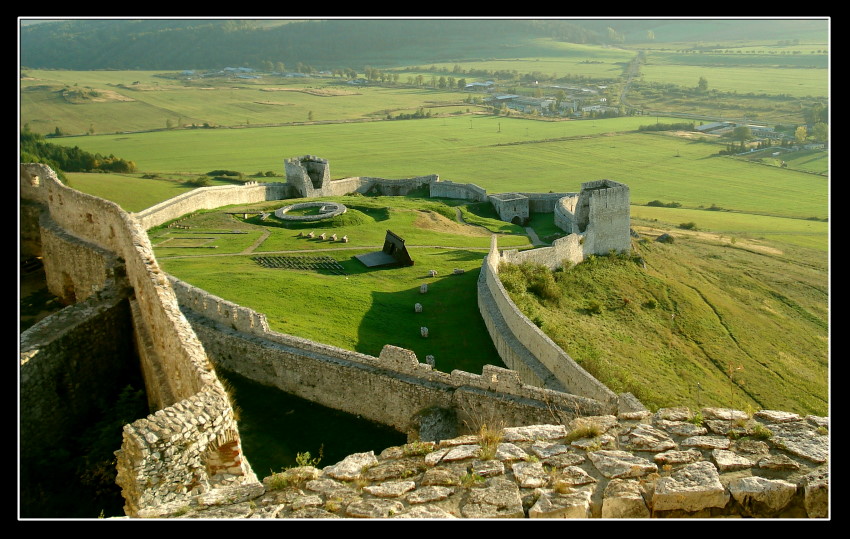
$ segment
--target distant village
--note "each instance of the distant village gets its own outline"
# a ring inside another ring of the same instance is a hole
[[[575,118],[596,118],[615,117],[620,115],[620,108],[607,105],[606,85],[563,85],[531,83],[532,88],[548,95],[540,97],[510,93],[499,93],[499,86],[493,80],[463,84],[463,92],[482,93],[486,95],[481,99],[481,103],[497,109],[515,111],[522,114],[546,117]],[[325,77],[332,78],[336,75],[330,71],[318,71],[309,74],[295,71],[262,71],[248,67],[225,67],[219,70],[201,72],[194,70],[183,70],[179,77],[186,80],[223,77],[242,79],[261,79],[265,77],[302,78],[315,77]],[[696,121],[695,130],[700,133],[723,136],[728,135],[737,127],[744,126],[749,127],[755,140],[769,141],[773,143],[791,142],[792,136],[768,126],[728,121],[699,122],[699,118],[686,114],[669,113],[673,115]],[[362,77],[347,79],[346,84],[354,86],[365,86],[377,83]],[[796,145],[796,149],[823,149],[826,145],[822,143],[812,143],[804,145]],[[522,85],[518,83],[512,86],[529,86],[528,82]]]

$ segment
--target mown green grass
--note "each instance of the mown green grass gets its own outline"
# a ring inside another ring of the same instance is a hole
[[[268,209],[285,204],[280,201],[201,212],[179,221],[190,230],[162,227],[149,231],[157,259],[165,271],[211,293],[266,314],[273,330],[377,356],[386,343],[414,350],[421,361],[428,355],[435,355],[438,369],[449,372],[455,368],[479,374],[484,364],[502,365],[477,311],[476,280],[490,243],[489,232],[479,227],[460,224],[449,219],[455,208],[426,198],[353,196],[329,198],[350,205],[349,212],[326,222],[295,225],[289,223],[232,215],[242,209]],[[264,268],[250,259],[252,255],[331,256],[345,266],[347,277],[321,272]],[[398,268],[367,268],[353,256],[381,249],[387,229],[403,237],[415,266]],[[349,235],[350,243],[331,242],[297,236],[310,231]],[[502,234],[499,241],[506,247],[530,247],[527,236]],[[495,219],[479,217],[481,223],[496,228]],[[429,327],[429,338],[421,338],[419,327]],[[206,247],[174,247],[177,241]],[[423,303],[423,313],[414,313],[414,303]],[[428,283],[429,293],[420,295],[419,286]],[[437,270],[437,277],[429,278],[429,270]],[[464,273],[454,275],[454,269],[463,269]],[[265,231],[270,235],[258,244]],[[357,212],[357,219],[344,217]],[[215,235],[211,232],[240,232]]]
[[[634,257],[600,257],[565,271],[526,268],[524,276],[519,266],[504,266],[502,277],[516,304],[575,360],[614,391],[630,391],[651,408],[670,406],[718,406],[742,409],[776,409],[825,415],[828,409],[827,279],[823,263],[795,262],[802,253],[796,252],[792,256],[761,253],[695,237],[677,236],[675,243],[635,242]]]

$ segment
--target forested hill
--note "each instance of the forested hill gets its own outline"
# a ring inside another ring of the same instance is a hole
[[[150,70],[217,69],[228,66],[262,69],[283,64],[287,70],[297,70],[299,64],[316,70],[410,65],[476,59],[541,56],[541,50],[535,41],[544,38],[573,43],[614,45],[652,41],[690,41],[734,39],[801,39],[826,37],[825,20],[655,20],[643,19],[587,20],[427,19],[333,19],[324,21],[143,19],[139,20],[98,19],[48,22],[20,25],[20,65],[31,68],[85,70],[102,69],[135,69]]]
[[[507,49],[541,37],[581,43],[597,43],[601,41],[597,33],[564,21],[450,20],[348,20],[302,21],[140,20],[63,21],[22,26],[20,37],[21,65],[27,67],[83,70],[100,69],[210,69],[228,66],[263,67],[266,62],[281,63],[293,71],[298,62],[319,69],[390,65],[400,60],[428,62],[437,61],[433,54],[446,54],[445,60],[457,59],[460,50],[464,57],[491,56],[501,49],[503,55]]]

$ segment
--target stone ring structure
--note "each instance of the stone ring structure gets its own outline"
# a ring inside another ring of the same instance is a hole
[[[343,214],[347,211],[347,207],[343,204],[335,202],[305,202],[287,206],[279,209],[274,212],[275,216],[280,219],[290,221],[299,221],[303,222],[316,221],[333,217]],[[319,214],[305,215],[290,215],[289,212],[312,207],[320,207]]]

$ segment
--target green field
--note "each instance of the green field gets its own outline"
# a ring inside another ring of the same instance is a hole
[[[686,220],[723,234],[742,234],[748,226],[752,233],[782,232],[775,237],[827,249],[826,225],[813,229],[809,218],[827,219],[829,188],[827,177],[802,171],[807,167],[825,174],[828,162],[824,152],[806,153],[796,161],[794,152],[782,155],[789,168],[715,154],[726,146],[710,137],[676,136],[667,133],[635,132],[639,126],[672,119],[636,117],[583,121],[547,122],[489,116],[461,117],[366,123],[276,127],[251,129],[180,130],[151,133],[57,138],[55,142],[105,154],[113,153],[135,161],[142,171],[164,174],[202,174],[214,169],[237,170],[249,174],[270,169],[283,176],[283,159],[303,155],[317,155],[329,160],[332,179],[357,176],[404,178],[437,173],[443,180],[477,184],[491,193],[518,191],[531,192],[579,192],[582,182],[605,178],[629,184],[632,203],[638,207],[654,200],[680,203],[683,209],[723,208],[726,212],[705,212]],[[142,202],[186,187],[176,184],[129,182],[117,191],[110,176],[69,174],[70,181],[79,189],[114,200],[129,210],[138,211]],[[674,213],[644,214],[676,226],[683,221]],[[742,215],[776,217],[780,220],[748,223]],[[137,188],[145,192],[144,197],[136,197]],[[278,182],[282,178],[259,178]]]

